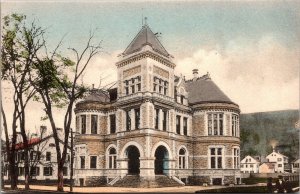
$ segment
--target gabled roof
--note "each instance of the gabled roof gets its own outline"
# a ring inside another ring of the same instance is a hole
[[[260,162],[256,159],[249,155],[248,155],[243,159],[242,158],[241,163],[259,163]],[[248,161],[246,162],[246,159],[251,159],[251,162]]]
[[[192,104],[210,102],[230,103],[234,104],[220,88],[208,77],[201,77],[196,80],[191,80],[186,82],[186,87],[188,94],[188,100],[190,104]]]
[[[267,159],[270,155],[271,157],[271,154],[276,154],[285,158],[289,158],[288,157],[280,153],[273,150],[274,151],[267,156],[266,157]]]
[[[263,163],[259,166],[265,165],[270,169],[274,169],[275,168],[275,164],[277,163],[274,162],[267,162]]]
[[[157,38],[156,36],[151,30],[148,25],[144,25],[142,28],[133,40],[125,50],[123,53],[124,55],[128,55],[141,50],[145,45],[148,45],[152,47],[152,49],[160,54],[165,56],[169,56],[169,54]]]

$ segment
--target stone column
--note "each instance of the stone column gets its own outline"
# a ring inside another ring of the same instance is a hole
[[[183,117],[184,116],[180,115],[180,135],[183,135],[184,134],[183,125]]]
[[[159,109],[159,117],[158,128],[159,130],[163,130],[163,121],[162,123],[163,119],[163,113],[162,109]]]
[[[86,117],[86,134],[91,134],[91,114],[87,114]]]
[[[135,110],[133,109],[132,108],[130,112],[131,120],[131,130],[134,130],[135,128]]]
[[[117,109],[116,114],[116,132],[123,131],[124,129],[123,124],[122,126],[123,117],[122,119],[123,110],[121,109]]]
[[[138,158],[140,159],[140,176],[142,177],[153,178],[155,177],[154,168],[154,164],[155,158],[153,157],[142,157]]]
[[[145,101],[140,107],[140,124],[141,128],[154,128],[154,107],[152,103],[148,101]]]
[[[174,132],[176,132],[175,125],[175,118],[174,120],[175,115],[175,111],[176,110],[173,109],[169,110],[168,119],[169,117],[168,122],[168,127],[169,125],[168,130],[170,132],[176,133]]]
[[[125,177],[128,173],[128,159],[126,158],[120,158],[115,161],[117,161],[118,175],[122,177],[121,178]]]

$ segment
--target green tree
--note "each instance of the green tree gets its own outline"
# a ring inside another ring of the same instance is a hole
[[[35,65],[33,73],[31,75],[31,83],[39,94],[40,100],[43,103],[45,112],[50,122],[53,133],[53,136],[55,141],[56,155],[58,166],[58,178],[57,191],[63,191],[63,167],[65,163],[69,141],[68,141],[70,134],[74,103],[78,99],[82,97],[87,88],[78,83],[80,78],[87,67],[91,59],[102,50],[101,46],[101,42],[98,44],[92,44],[92,40],[95,34],[90,33],[87,43],[82,52],[78,52],[75,48],[69,48],[75,55],[75,61],[68,57],[65,57],[58,53],[58,49],[62,43],[60,42],[52,53],[52,54],[45,57],[36,56],[37,61]],[[57,131],[57,127],[53,111],[54,108],[65,108],[63,129],[64,131],[64,137],[58,137]],[[60,148],[60,140],[63,144],[63,149]],[[47,50],[46,44],[44,45],[46,50]]]
[[[42,37],[45,31],[36,26],[34,22],[27,24],[25,15],[15,14],[4,16],[3,21],[1,57],[2,61],[1,66],[2,80],[7,82],[13,87],[13,101],[14,107],[12,115],[12,120],[11,129],[12,135],[10,139],[9,135],[5,112],[2,105],[1,108],[4,129],[6,141],[6,153],[9,159],[9,169],[11,177],[11,188],[16,190],[18,177],[16,169],[15,171],[16,166],[15,157],[15,146],[17,138],[17,130],[19,129],[21,134],[23,143],[25,148],[24,162],[25,176],[25,189],[29,189],[29,176],[28,145],[28,139],[25,131],[26,121],[25,123],[26,109],[28,103],[36,93],[35,89],[32,86],[29,81],[29,73],[32,69],[34,59],[44,43]]]

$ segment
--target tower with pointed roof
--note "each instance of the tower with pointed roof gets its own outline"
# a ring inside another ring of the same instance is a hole
[[[174,75],[175,64],[172,56],[164,47],[148,25],[144,24],[139,32],[120,56],[116,65],[118,77],[117,87],[107,91],[99,90],[94,90],[83,100],[77,103],[75,108],[76,120],[76,129],[79,134],[76,138],[76,150],[75,181],[77,185],[89,186],[94,185],[106,185],[132,187],[180,186],[187,184],[193,185],[212,184],[236,184],[240,183],[239,162],[239,148],[240,144],[239,135],[239,106],[228,98],[212,80],[209,74],[198,76],[198,70],[193,70],[194,78],[188,81],[183,77]]]

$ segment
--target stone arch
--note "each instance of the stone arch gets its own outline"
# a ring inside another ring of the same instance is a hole
[[[173,155],[169,146],[166,142],[160,141],[158,142],[153,146],[152,147],[151,153],[151,157],[155,157],[155,154],[156,150],[159,146],[163,146],[167,149],[169,156],[170,159],[173,159]]]
[[[186,151],[186,155],[189,156],[189,153],[187,147],[184,145],[180,145],[182,146],[179,146],[177,150],[176,155],[179,156],[179,152],[182,148]]]
[[[122,158],[126,158],[127,157],[126,154],[126,150],[129,146],[133,146],[137,147],[140,153],[140,157],[144,157],[144,153],[143,148],[140,144],[134,141],[129,141],[131,142],[127,142],[123,147],[120,153],[120,157]]]

